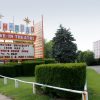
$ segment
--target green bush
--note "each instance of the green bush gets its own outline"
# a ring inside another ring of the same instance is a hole
[[[55,59],[44,59],[44,63],[47,64],[56,63]]]
[[[49,59],[51,58],[47,59],[41,59],[29,60],[23,62],[26,63],[33,63],[31,62],[37,63],[48,64],[52,63],[56,63],[55,59]]]
[[[15,74],[16,77],[23,76],[23,73],[22,64],[16,64],[13,66],[16,72],[16,76]]]
[[[16,62],[12,62],[5,64],[0,64],[0,74],[3,75],[11,77],[24,76],[34,76],[35,74],[35,66],[38,65],[46,63],[53,63],[56,61],[52,59],[43,59],[45,60],[39,59],[35,59],[37,60],[29,60],[23,61],[23,62],[19,64]]]
[[[34,76],[35,72],[34,74],[35,70],[35,66],[43,63],[44,62],[38,61],[33,62],[31,61],[26,61],[24,62],[20,63],[22,64],[14,63],[0,64],[0,75],[8,76],[11,77],[24,76]]]
[[[26,76],[34,76],[35,74],[35,66],[43,63],[44,62],[39,61],[41,62],[37,61],[39,62],[23,62],[22,65],[22,72],[23,74],[21,75]]]
[[[44,63],[44,60],[40,59],[35,59],[33,60],[26,60],[22,62],[24,63]]]
[[[86,77],[86,64],[82,63],[70,63],[66,64],[49,64],[37,65],[35,71],[36,82],[49,85],[54,86],[65,88],[77,90],[84,90],[84,88]],[[54,95],[55,96],[65,97],[71,99],[71,100],[75,100],[76,97],[76,100],[81,97],[81,95],[73,93],[67,92],[62,91],[48,88],[44,87],[43,89],[43,87],[41,88],[40,86],[36,86],[37,93],[38,92],[42,93],[41,92]]]
[[[0,67],[0,74],[5,76],[14,77],[16,76],[16,72],[14,67],[13,66],[15,65],[11,64],[7,64],[9,65],[5,64],[5,65],[1,64]]]

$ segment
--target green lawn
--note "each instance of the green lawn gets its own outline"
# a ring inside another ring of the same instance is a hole
[[[14,83],[14,81],[12,80],[8,80],[8,84],[6,85],[3,84],[3,78],[0,78],[0,93],[4,94],[5,95],[9,96],[15,100],[53,100],[53,99],[47,96],[41,95],[37,95],[32,93],[32,85],[28,84],[22,83],[19,84],[19,88],[15,88]],[[100,100],[100,74],[97,74],[94,70],[90,69],[87,69],[87,78],[88,84],[89,96],[89,100]],[[16,77],[19,79],[27,81],[35,81],[34,77]]]
[[[0,78],[0,93],[4,94],[5,95],[10,96],[12,99],[17,100],[52,100],[50,97],[42,95],[37,95],[32,93],[32,85],[30,84],[21,83],[19,84],[19,88],[15,88],[14,83],[14,81],[12,80],[8,80],[8,84],[4,86],[3,82],[3,78]],[[17,78],[23,80],[28,81],[34,81],[34,77],[21,77],[19,78],[19,77]]]
[[[88,69],[87,72],[87,78],[88,84],[89,96],[89,100],[100,100],[100,74],[96,73],[94,70],[90,69]]]

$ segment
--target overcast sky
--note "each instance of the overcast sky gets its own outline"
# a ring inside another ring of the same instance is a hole
[[[61,23],[64,27],[69,28],[76,40],[77,45],[79,50],[85,50],[89,49],[92,50],[93,48],[93,42],[99,40],[100,40],[100,0],[0,0],[0,14],[4,15],[5,17],[1,20],[13,20],[13,16],[14,16],[15,24],[17,23],[21,24],[22,23],[24,18],[27,16],[32,20],[34,19],[35,23],[40,20],[41,20],[41,16],[43,13],[44,17],[44,33],[45,37],[47,40],[51,40],[54,36],[54,34],[59,27],[59,26]]]

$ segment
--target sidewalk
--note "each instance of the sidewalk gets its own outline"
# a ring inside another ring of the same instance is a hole
[[[10,98],[5,96],[1,94],[0,95],[0,100],[13,100],[11,99]]]

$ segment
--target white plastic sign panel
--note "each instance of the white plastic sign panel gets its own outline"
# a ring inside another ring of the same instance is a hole
[[[0,59],[33,59],[34,57],[34,50],[33,45],[29,44],[20,44],[6,43],[0,43]]]

